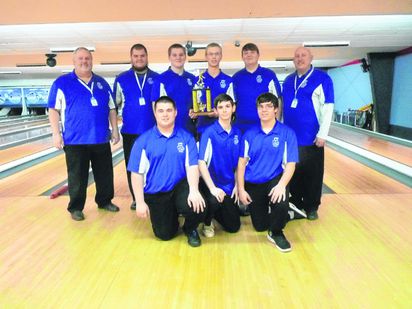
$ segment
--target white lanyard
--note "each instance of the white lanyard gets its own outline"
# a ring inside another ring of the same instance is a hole
[[[93,92],[94,84],[93,82],[90,88],[83,80],[82,80],[78,78],[78,81],[91,93],[92,97],[94,97]]]
[[[135,71],[135,77],[139,88],[141,93],[140,96],[143,97],[143,89],[145,84],[147,73],[145,73],[145,76],[144,74],[142,85],[141,85],[137,74]]]
[[[305,82],[310,76],[313,73],[314,69],[314,68],[313,65],[311,70],[301,83],[300,83],[298,87],[297,86],[297,81],[298,75],[296,74],[294,83],[295,97],[296,99],[297,92],[301,86],[301,85],[305,83]]]

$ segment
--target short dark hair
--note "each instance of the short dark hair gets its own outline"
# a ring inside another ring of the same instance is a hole
[[[261,103],[265,103],[269,102],[273,104],[275,109],[276,108],[279,107],[279,101],[277,96],[271,93],[267,92],[268,93],[264,93],[260,95],[259,95],[256,101],[258,107]]]
[[[168,96],[162,96],[158,98],[154,103],[154,110],[156,110],[156,107],[158,103],[168,103],[172,104],[174,109],[176,109],[176,104],[174,100]]]
[[[183,50],[185,55],[186,55],[186,48],[182,45],[178,43],[175,43],[171,45],[168,49],[168,56],[170,57],[172,49],[181,49]]]
[[[231,96],[227,94],[223,93],[217,96],[214,101],[214,107],[217,108],[217,105],[221,102],[225,102],[227,101],[231,102],[232,107],[235,104]]]
[[[135,44],[131,47],[130,51],[130,55],[132,55],[133,50],[144,50],[146,55],[148,54],[146,47],[142,44],[138,43],[136,44]]]
[[[259,53],[260,55],[259,50],[256,44],[252,43],[249,43],[245,44],[242,48],[242,55],[244,51],[256,51],[258,55]]]

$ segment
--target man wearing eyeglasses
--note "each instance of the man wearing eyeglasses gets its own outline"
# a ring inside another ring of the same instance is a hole
[[[261,124],[247,131],[242,138],[237,174],[237,180],[239,198],[242,203],[249,206],[252,223],[256,231],[268,231],[267,238],[272,243],[282,252],[287,252],[291,250],[291,246],[282,231],[289,219],[289,192],[288,185],[295,169],[295,165],[298,160],[298,153],[296,137],[293,130],[276,120],[279,102],[277,97],[271,93],[263,93],[257,99],[257,111]]]

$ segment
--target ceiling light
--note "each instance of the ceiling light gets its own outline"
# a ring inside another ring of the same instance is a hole
[[[50,52],[53,53],[57,53],[74,52],[77,48],[81,47],[80,46],[78,47],[58,47],[50,48]],[[94,52],[95,51],[95,47],[85,46],[90,52]]]
[[[350,46],[350,41],[316,41],[312,42],[303,42],[302,46],[303,45],[305,47],[345,47]]]
[[[104,65],[121,65],[130,64],[130,61],[121,61],[119,62],[102,62],[99,64]]]
[[[22,72],[20,71],[0,71],[0,74],[8,74],[13,75],[13,74],[17,75],[18,74],[22,74]]]
[[[16,64],[16,67],[45,67],[46,65],[47,64],[37,63],[33,63],[31,64]]]

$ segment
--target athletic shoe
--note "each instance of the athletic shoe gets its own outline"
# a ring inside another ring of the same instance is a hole
[[[81,221],[85,219],[83,212],[79,210],[73,210],[75,211],[71,212],[71,218],[76,221]]]
[[[215,234],[213,222],[212,221],[210,225],[203,224],[202,232],[205,237],[210,238],[214,236]]]
[[[318,214],[316,210],[312,210],[314,211],[309,211],[307,215],[307,219],[313,221],[318,219]]]
[[[291,246],[289,242],[284,235],[283,232],[279,232],[281,233],[274,235],[270,230],[267,235],[268,240],[272,243],[282,252],[287,252],[291,251]]]
[[[288,211],[290,219],[291,220],[295,220],[300,219],[307,218],[307,216],[304,210],[302,210],[295,206],[293,203],[289,202],[289,208],[292,209]]]
[[[107,204],[102,206],[98,206],[99,209],[105,210],[111,212],[117,212],[121,209],[119,207],[112,203]]]
[[[196,229],[188,233],[186,233],[186,235],[188,240],[188,244],[193,247],[199,247],[201,244],[201,240],[198,233]]]

